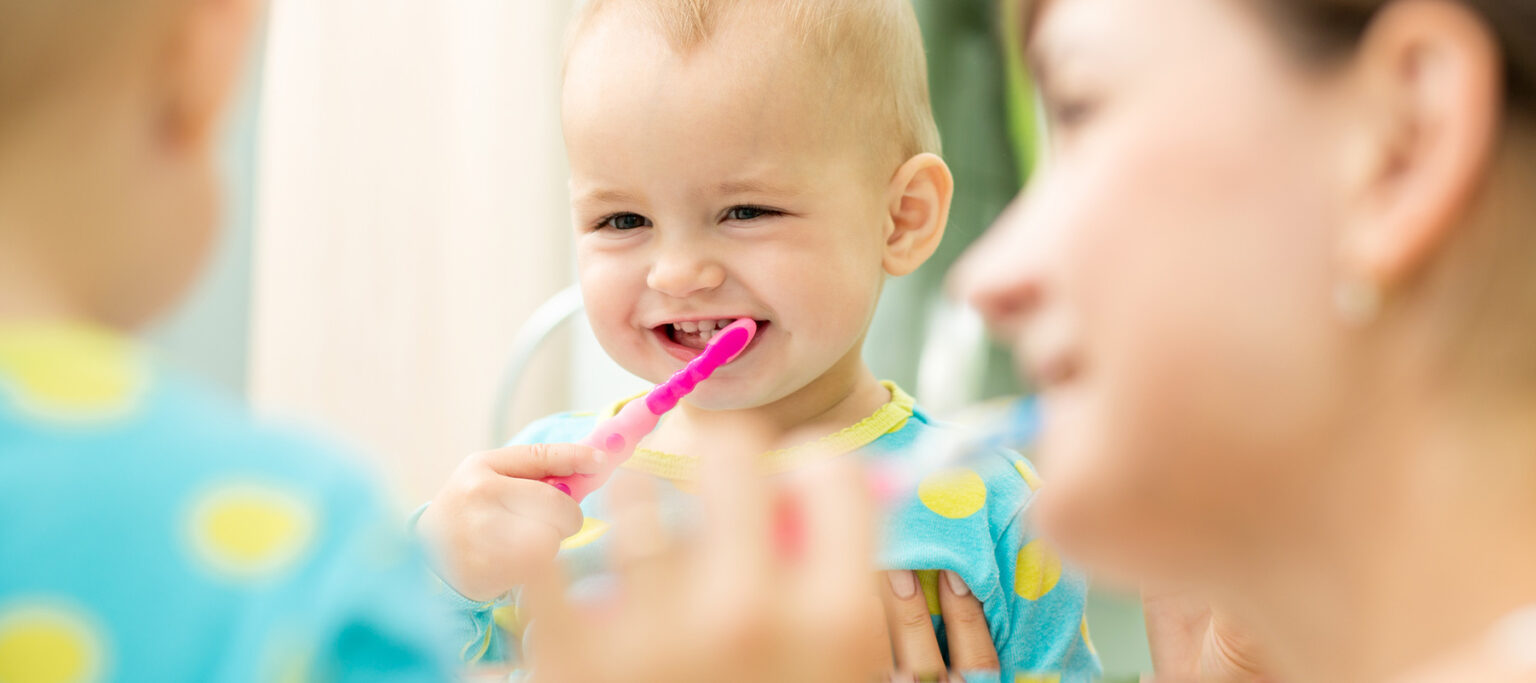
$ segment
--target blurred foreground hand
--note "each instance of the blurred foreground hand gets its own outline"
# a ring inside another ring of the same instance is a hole
[[[614,564],[618,569],[618,596],[602,604],[576,605],[568,601],[564,576],[552,567],[526,585],[522,599],[529,625],[523,644],[534,683],[781,681],[844,683],[877,680],[891,664],[880,603],[871,590],[873,514],[857,464],[849,457],[802,469],[787,477],[766,480],[752,472],[748,458],[725,456],[706,459],[701,495],[705,508],[698,537],[685,544],[669,537],[657,516],[653,486],[636,478],[614,480]],[[799,533],[784,534],[785,513]]]

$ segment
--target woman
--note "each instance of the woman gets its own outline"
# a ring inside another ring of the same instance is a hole
[[[1261,669],[1282,680],[1367,681],[1441,667],[1450,680],[1502,680],[1535,673],[1536,640],[1522,611],[1536,603],[1536,195],[1536,7],[1526,0],[1048,0],[1031,7],[1029,48],[1051,120],[1052,157],[1030,189],[964,266],[958,288],[1009,338],[1043,392],[1045,488],[1032,513],[1070,555],[1113,574],[1201,589],[1155,593],[1148,605],[1159,671],[1174,678],[1245,679]]]

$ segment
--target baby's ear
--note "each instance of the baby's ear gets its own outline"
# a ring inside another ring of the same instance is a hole
[[[898,277],[910,274],[930,258],[940,244],[946,228],[954,187],[953,177],[946,163],[935,154],[923,153],[911,158],[900,167],[892,178],[887,194],[889,217],[886,227],[886,246],[883,264],[888,274]]]
[[[260,7],[258,0],[197,0],[184,3],[185,7],[172,29],[162,62],[161,79],[165,83],[162,107],[167,137],[178,148],[201,154],[213,141],[228,101],[245,64]]]

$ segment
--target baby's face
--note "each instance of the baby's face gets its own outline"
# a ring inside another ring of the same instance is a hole
[[[689,397],[693,404],[711,410],[745,409],[781,400],[835,370],[853,375],[861,363],[859,349],[883,282],[889,169],[881,169],[853,136],[839,134],[829,99],[805,92],[806,66],[790,57],[770,28],[728,27],[685,57],[675,54],[661,37],[626,26],[617,17],[592,24],[570,55],[563,101],[580,280],[591,324],[603,348],[626,369],[652,382],[661,382],[696,355],[716,329],[737,318],[755,318],[760,328],[752,346]]]

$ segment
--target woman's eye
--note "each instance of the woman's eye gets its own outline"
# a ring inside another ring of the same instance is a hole
[[[650,226],[650,221],[643,216],[631,213],[622,213],[610,216],[604,220],[600,226],[620,231],[627,231]]]
[[[1086,100],[1079,99],[1073,100],[1069,99],[1060,101],[1050,108],[1051,125],[1063,131],[1078,127],[1089,118],[1094,112],[1093,104]]]
[[[776,215],[781,212],[759,207],[745,206],[731,208],[727,215],[728,219],[734,221],[749,221],[767,216]]]

